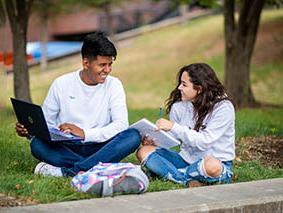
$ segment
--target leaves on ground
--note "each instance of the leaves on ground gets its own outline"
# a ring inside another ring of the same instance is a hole
[[[11,196],[8,196],[4,194],[0,193],[0,207],[10,207],[26,205],[33,205],[37,204],[37,202],[31,198],[27,197],[28,198],[19,198]]]
[[[262,165],[264,166],[278,168],[283,168],[283,139],[282,137],[270,136],[262,136],[260,137],[246,137],[242,138],[237,142],[239,149],[237,155],[236,162],[246,161],[259,160]]]

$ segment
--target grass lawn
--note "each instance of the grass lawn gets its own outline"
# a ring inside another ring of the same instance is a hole
[[[198,61],[208,62],[216,71],[219,77],[223,80],[223,66],[224,62],[223,43],[223,18],[220,14],[199,19],[143,35],[126,42],[117,43],[119,48],[117,61],[114,63],[113,74],[122,80],[126,90],[129,109],[130,124],[146,116],[151,122],[157,119],[159,106],[164,105],[164,101],[174,86],[176,73],[181,66]],[[26,201],[44,203],[79,199],[92,197],[91,195],[74,192],[70,186],[70,179],[47,177],[41,177],[33,175],[33,170],[37,162],[30,154],[29,142],[22,138],[16,136],[14,129],[15,118],[8,99],[12,94],[12,75],[5,76],[1,72],[0,77],[0,94],[0,184],[0,193],[20,197]],[[253,90],[257,100],[283,106],[283,101],[282,93],[283,89],[283,63],[282,59],[283,43],[283,10],[264,10],[252,64],[251,77]],[[236,123],[237,157],[235,161],[235,182],[239,182],[270,178],[283,177],[283,167],[263,165],[259,158],[254,158],[251,162],[242,157],[246,147],[240,143],[242,138],[253,137],[272,136],[283,139],[283,107],[277,108],[243,109],[236,112]],[[30,78],[33,102],[41,104],[50,84],[58,75],[80,68],[80,56],[76,55],[62,60],[50,63],[48,71],[44,73],[40,72],[38,67],[33,67],[30,71]],[[156,179],[150,182],[149,191],[156,191],[182,188],[182,186]],[[137,163],[135,156],[131,155],[123,161]]]

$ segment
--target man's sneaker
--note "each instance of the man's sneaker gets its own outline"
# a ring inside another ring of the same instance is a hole
[[[62,177],[63,175],[60,167],[56,167],[46,163],[42,162],[40,162],[40,164],[39,162],[35,168],[34,173],[35,174],[41,175],[43,176],[47,176]]]

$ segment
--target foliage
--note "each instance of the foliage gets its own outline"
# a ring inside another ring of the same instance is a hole
[[[198,6],[208,8],[213,8],[217,6],[218,2],[215,0],[171,0],[170,3],[172,8],[176,8],[181,5],[183,5]],[[157,1],[161,1],[159,0],[151,0],[157,2]]]
[[[68,4],[72,5],[76,4],[75,5],[87,8],[103,8],[108,5],[111,5],[118,4],[125,0],[95,0],[87,0],[79,2],[75,0],[63,0]]]
[[[0,0],[0,27],[6,23],[6,14],[4,6],[4,2],[3,1],[5,0]]]

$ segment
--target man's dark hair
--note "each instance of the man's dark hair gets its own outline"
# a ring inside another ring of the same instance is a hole
[[[87,58],[91,60],[95,60],[98,55],[101,56],[113,56],[115,61],[117,55],[117,51],[113,43],[101,32],[94,32],[96,33],[88,34],[84,39],[81,51],[82,58]]]

